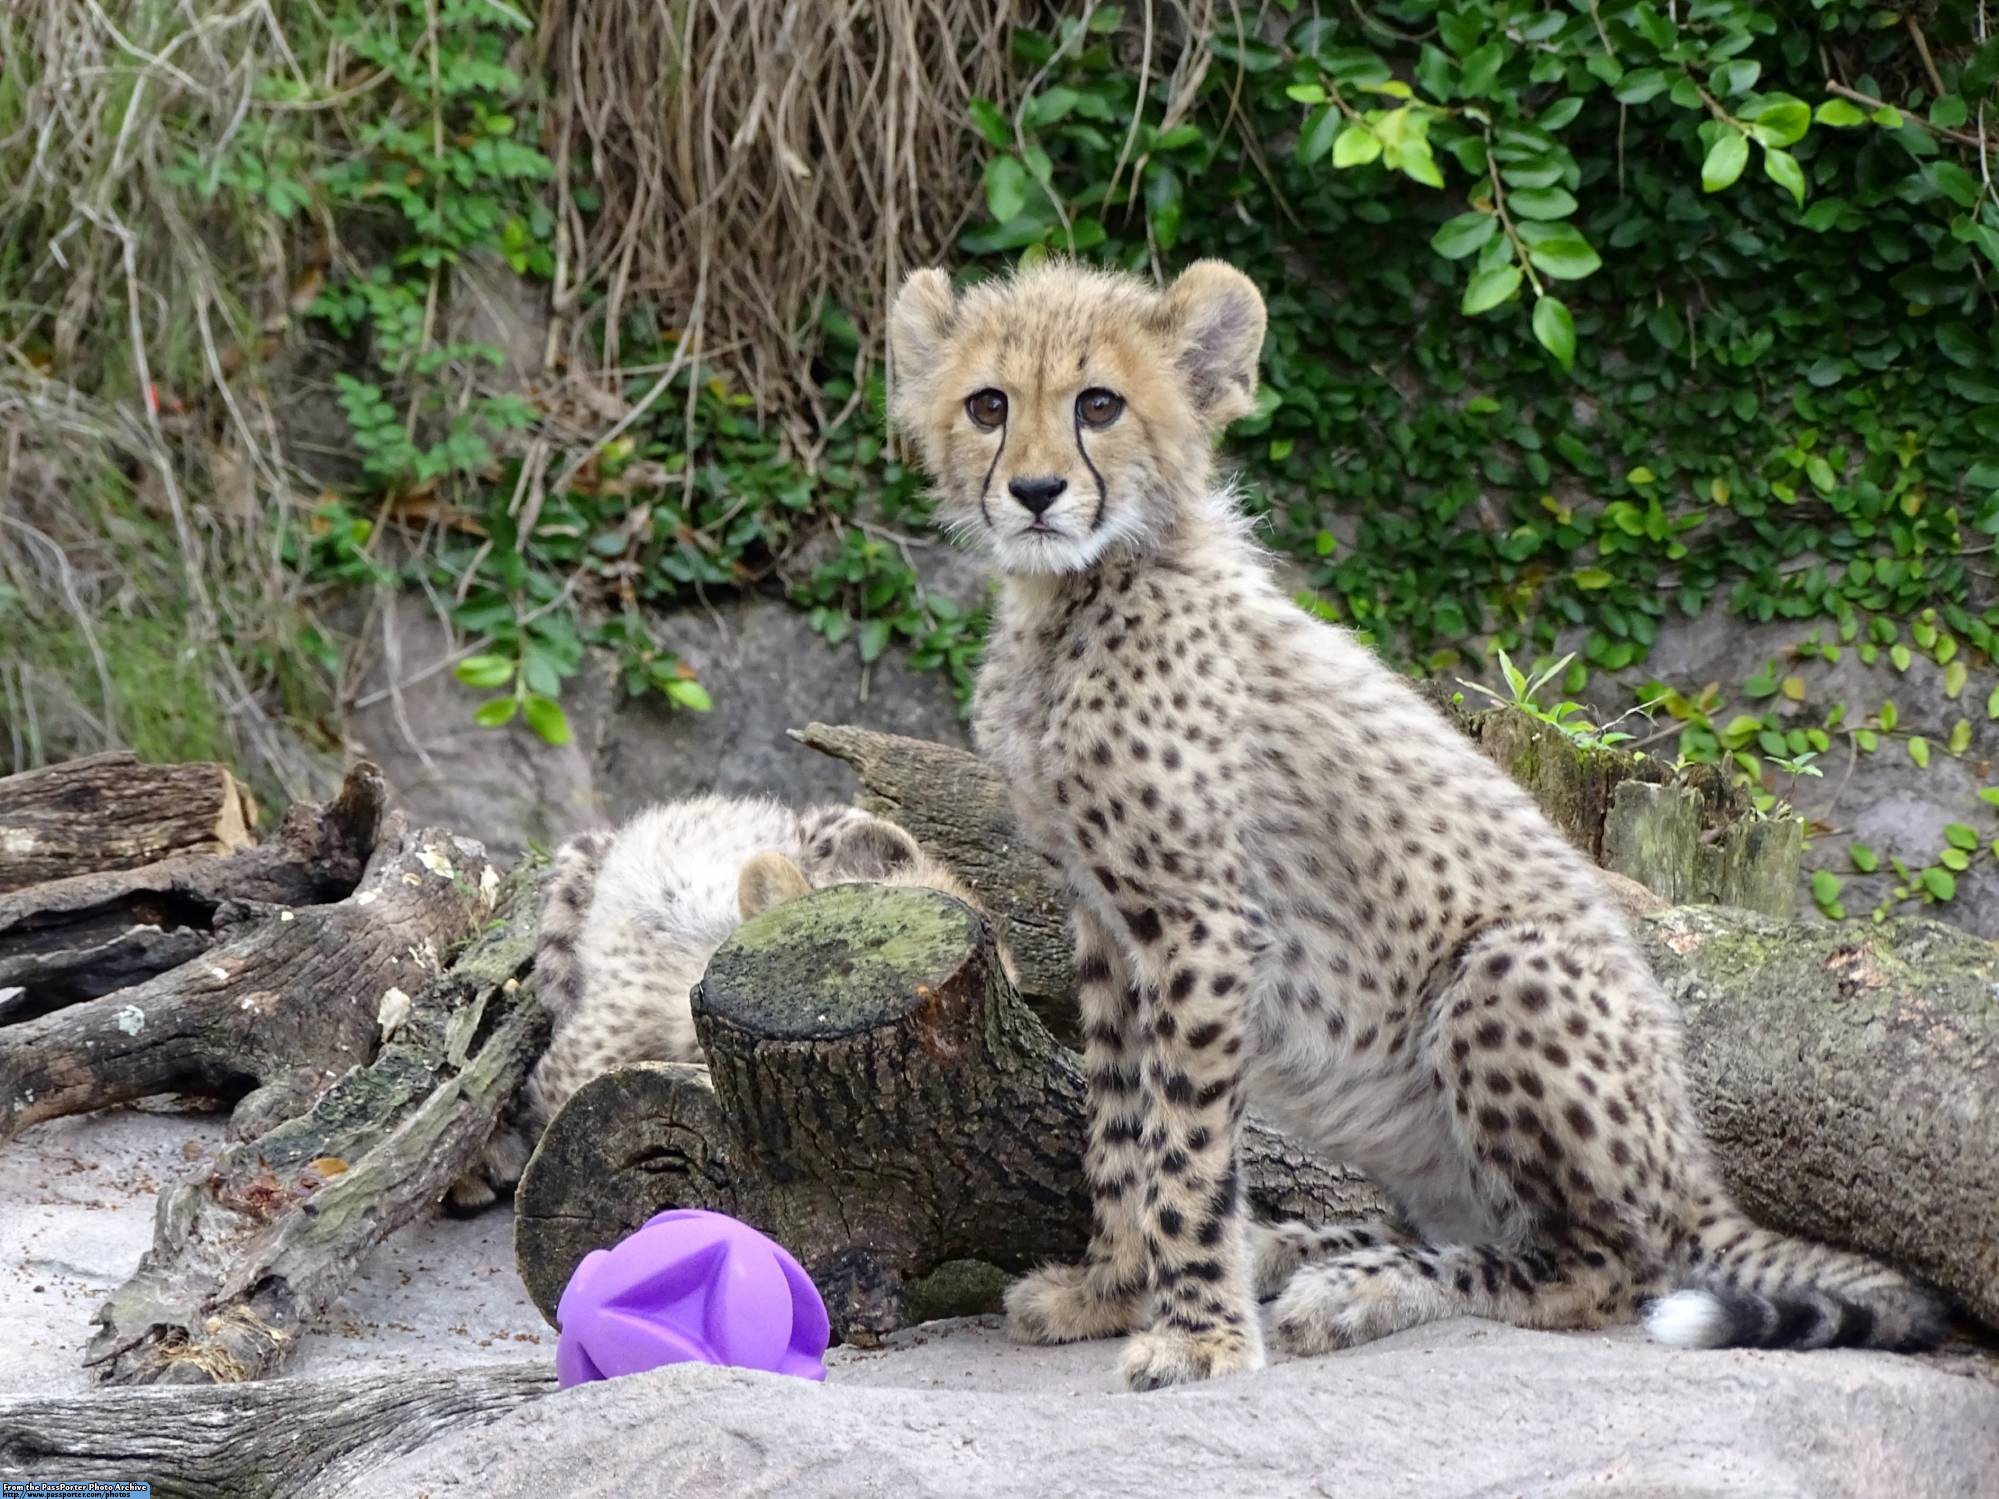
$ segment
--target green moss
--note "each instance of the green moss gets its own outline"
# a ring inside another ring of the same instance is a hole
[[[739,1003],[755,1007],[759,1032],[772,1036],[823,1037],[863,1029],[907,1007],[926,988],[947,983],[976,939],[976,918],[959,903],[934,891],[864,885],[843,885],[816,892],[767,912],[740,928],[713,959],[696,1005],[727,1019]]]

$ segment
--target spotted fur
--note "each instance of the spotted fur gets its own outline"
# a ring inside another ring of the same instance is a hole
[[[478,1167],[455,1183],[445,1205],[455,1212],[474,1212],[511,1191],[546,1123],[581,1085],[614,1065],[640,1060],[699,1061],[690,996],[713,954],[742,921],[813,888],[856,880],[936,889],[977,906],[970,892],[899,826],[851,807],[821,806],[798,812],[770,800],[705,796],[652,807],[615,833],[588,833],[561,846],[545,900],[536,964],[537,989],[552,1018],[551,1044],[530,1072],[519,1106],[499,1126]]]
[[[1049,263],[958,293],[938,270],[911,276],[892,313],[897,421],[919,444],[947,520],[996,558],[1006,582],[975,700],[980,750],[1007,780],[1021,827],[1071,884],[1091,1115],[1085,1155],[1097,1226],[1084,1262],[1027,1276],[1007,1298],[1012,1334],[1033,1342],[1131,1333],[1123,1374],[1138,1389],[1258,1367],[1265,1355],[1256,1299],[1275,1290],[1271,1335],[1286,1349],[1312,1354],[1463,1312],[1544,1328],[1630,1321],[1651,1298],[1684,1287],[1707,1299],[1664,1303],[1654,1330],[1686,1341],[1922,1347],[1943,1325],[1933,1294],[1885,1266],[1754,1227],[1724,1193],[1688,1101],[1677,1018],[1595,871],[1514,784],[1353,638],[1294,607],[1211,474],[1212,442],[1251,406],[1265,313],[1257,289],[1229,267],[1208,261],[1160,292],[1126,276]],[[1370,1173],[1395,1203],[1397,1223],[1321,1230],[1249,1225],[1241,1203],[1236,1140],[1248,1099],[1298,1137]]]

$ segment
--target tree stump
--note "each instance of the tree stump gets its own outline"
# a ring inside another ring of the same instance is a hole
[[[915,1283],[952,1263],[975,1259],[1011,1272],[1082,1254],[1091,1222],[1080,1157],[1086,1129],[1080,1061],[1049,1034],[1006,982],[985,919],[937,891],[841,885],[787,903],[743,926],[718,953],[694,998],[695,1025],[710,1066],[642,1065],[617,1069],[583,1087],[549,1125],[517,1194],[516,1257],[531,1296],[550,1319],[575,1264],[668,1207],[700,1207],[740,1216],[795,1253],[825,1295],[837,1334],[867,1343],[903,1324]],[[1380,1196],[1362,1178],[1306,1156],[1252,1121],[1242,1161],[1249,1195],[1262,1210],[1324,1221],[1381,1212]]]
[[[147,765],[126,750],[84,757],[42,769],[0,778],[0,892],[83,873],[133,868],[183,853],[226,853],[248,845],[258,813],[253,799],[225,768],[216,764]]]

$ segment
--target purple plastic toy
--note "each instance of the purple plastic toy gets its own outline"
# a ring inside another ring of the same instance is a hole
[[[686,1208],[658,1214],[611,1249],[591,1252],[575,1269],[558,1306],[557,1371],[561,1388],[684,1361],[741,1366],[823,1381],[830,1326],[823,1301],[807,1274],[787,1251],[750,1226],[724,1214]]]

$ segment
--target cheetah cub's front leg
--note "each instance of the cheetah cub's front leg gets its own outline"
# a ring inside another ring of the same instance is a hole
[[[1016,1341],[1043,1345],[1122,1335],[1143,1322],[1150,1276],[1138,1192],[1149,1170],[1141,1147],[1140,1079],[1145,1016],[1140,996],[1111,934],[1092,912],[1079,907],[1071,915],[1076,941],[1077,989],[1084,1031],[1089,1128],[1085,1148],[1085,1170],[1093,1204],[1094,1233],[1082,1264],[1049,1266],[1015,1282],[1005,1298],[1009,1335]]]
[[[1143,1190],[1144,1233],[1155,1299],[1152,1325],[1132,1338],[1120,1365],[1124,1381],[1136,1391],[1259,1369],[1266,1362],[1255,1294],[1249,1225],[1241,1203],[1238,1144],[1243,1110],[1244,965],[1262,942],[1247,914],[1227,915],[1219,904],[1206,902],[1207,920],[1183,908],[1168,914],[1153,906],[1123,909],[1140,984],[1154,999],[1141,1082],[1151,1169]]]

